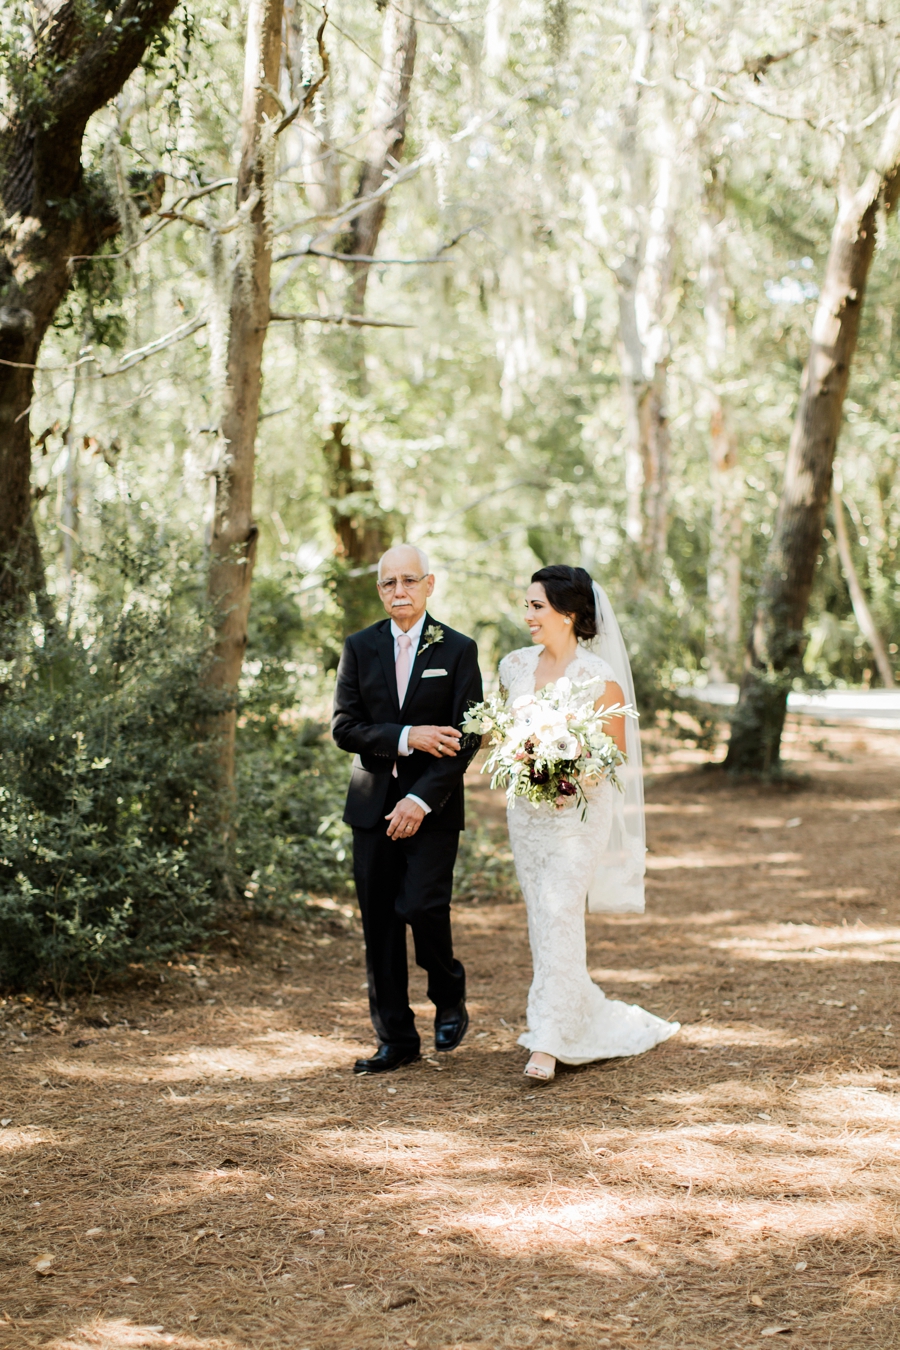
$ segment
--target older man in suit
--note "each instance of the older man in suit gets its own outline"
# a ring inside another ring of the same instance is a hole
[[[435,621],[425,608],[436,584],[423,551],[402,544],[386,552],[379,563],[377,588],[389,617],[347,638],[338,671],[332,732],[339,747],[355,755],[344,817],[353,830],[354,873],[366,945],[370,1010],[379,1045],[375,1055],[355,1062],[356,1074],[386,1073],[419,1058],[420,1042],[408,996],[406,925],[412,930],[416,963],[428,973],[428,996],[435,1006],[435,1049],[448,1052],[460,1044],[468,1025],[464,967],[453,955],[450,915],[453,870],[464,819],[463,775],[478,744],[463,745],[460,728],[467,707],[483,697],[475,641]]]

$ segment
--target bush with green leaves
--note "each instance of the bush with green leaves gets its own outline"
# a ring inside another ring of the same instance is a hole
[[[121,536],[106,556],[87,561],[78,616],[69,635],[51,627],[37,645],[30,625],[22,626],[3,666],[0,688],[0,985],[21,986],[49,980],[59,989],[188,947],[214,929],[224,860],[212,749],[201,730],[216,704],[201,686],[207,636],[177,559],[152,539]]]
[[[23,624],[0,672],[0,985],[21,987],[49,980],[57,989],[110,975],[203,942],[215,934],[235,893],[253,899],[252,912],[269,915],[302,906],[305,892],[345,891],[349,884],[348,831],[340,820],[349,765],[327,736],[325,725],[302,715],[301,700],[317,690],[311,669],[293,662],[303,623],[287,585],[259,585],[238,714],[237,803],[232,837],[226,842],[209,719],[223,706],[222,696],[203,687],[210,631],[199,590],[197,564],[161,539],[156,521],[108,518],[102,555],[85,558],[69,635],[50,625],[36,644],[31,622]]]
[[[330,700],[321,665],[296,661],[297,652],[315,650],[318,629],[304,621],[287,579],[269,577],[255,585],[237,731],[237,802],[235,861],[252,913],[275,916],[303,904],[304,893],[346,893],[351,885],[350,831],[341,820],[351,760],[332,743],[323,714]],[[323,713],[319,718],[309,716],[302,705],[311,700]]]

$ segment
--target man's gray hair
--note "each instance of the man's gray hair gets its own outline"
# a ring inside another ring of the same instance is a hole
[[[416,546],[402,542],[393,545],[379,558],[377,578],[380,580],[382,575],[382,564],[387,553],[403,548],[409,549],[415,553],[418,557],[420,567],[423,575],[428,575],[430,571],[428,556],[422,549]]]

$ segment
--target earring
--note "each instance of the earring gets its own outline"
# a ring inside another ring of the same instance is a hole
[[[565,623],[567,624],[571,624],[572,620],[567,615],[565,618]]]

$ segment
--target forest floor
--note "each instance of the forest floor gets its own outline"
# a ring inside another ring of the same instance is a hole
[[[900,1051],[896,972],[900,954],[900,733],[793,727],[787,750],[805,781],[791,789],[734,786],[670,746],[651,756],[648,914],[588,921],[590,969],[607,992],[682,1022],[681,1033],[643,1057],[566,1071],[542,1090],[521,1077],[526,1053],[516,1046],[531,971],[523,906],[510,895],[469,901],[456,907],[457,947],[468,968],[472,1027],[461,1050],[378,1079],[354,1079],[352,1060],[370,1049],[360,931],[351,906],[324,900],[299,923],[239,929],[216,950],[144,975],[142,988],[75,998],[67,1007],[8,999],[2,1044],[0,1344],[66,1350],[175,1346],[177,1350],[484,1350],[583,1347],[731,1350],[786,1342],[797,1350],[885,1350],[900,1345],[900,1271],[896,1259],[900,1148]],[[505,849],[498,805],[480,782],[472,792],[481,826]],[[424,1030],[431,1024],[420,971],[413,987]]]

